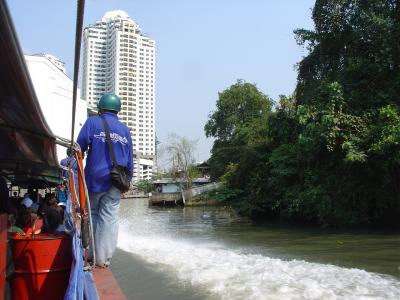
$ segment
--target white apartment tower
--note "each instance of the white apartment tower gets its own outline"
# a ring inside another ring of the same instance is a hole
[[[85,28],[83,38],[83,63],[82,98],[86,100],[89,106],[97,106],[98,99],[105,93],[114,93],[120,96],[122,105],[119,115],[120,120],[130,127],[134,151],[134,181],[151,178],[154,163],[155,149],[155,41],[143,34],[138,26],[123,10],[109,11],[103,16],[102,20]]]

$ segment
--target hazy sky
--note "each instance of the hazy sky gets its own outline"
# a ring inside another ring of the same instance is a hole
[[[156,132],[159,140],[165,143],[168,133],[175,133],[193,140],[198,139],[196,158],[200,160],[208,159],[213,140],[205,138],[203,129],[209,114],[214,110],[219,91],[223,91],[239,79],[256,84],[261,91],[276,100],[279,94],[291,94],[295,88],[297,74],[295,66],[307,52],[297,45],[294,38],[293,30],[297,28],[312,29],[311,10],[314,4],[313,0],[163,0],[86,0],[84,26],[101,19],[106,11],[118,9],[126,11],[150,37],[156,41]],[[9,0],[8,3],[21,45],[25,54],[33,54],[39,52],[53,54],[66,63],[67,73],[71,78],[73,71],[75,24],[76,16],[76,1],[56,0]]]

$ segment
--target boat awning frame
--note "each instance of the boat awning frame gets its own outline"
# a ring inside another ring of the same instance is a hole
[[[56,138],[49,127],[42,112],[31,81],[23,53],[21,50],[7,6],[4,0],[0,0],[0,128],[0,174],[8,178],[13,184],[26,185],[33,187],[39,187],[53,185],[60,181],[60,170],[56,150]]]

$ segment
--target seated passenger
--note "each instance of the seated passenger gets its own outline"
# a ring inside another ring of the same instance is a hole
[[[56,208],[52,207],[48,207],[47,209],[42,212],[43,216],[44,223],[43,228],[43,233],[55,233],[57,232],[64,231],[63,228],[60,228],[60,224],[62,223],[62,219],[60,213]]]
[[[17,220],[16,225],[21,228],[27,234],[36,234],[40,233],[43,225],[43,221],[37,214],[38,210],[38,206],[30,199],[30,194],[26,193],[22,201],[21,200],[21,205],[17,214]]]
[[[60,217],[61,215],[61,220],[58,228],[57,229],[58,232],[65,232],[64,220],[65,218],[65,209],[66,204],[61,202],[59,204],[58,202]]]
[[[30,199],[30,196],[27,192],[24,196],[23,200],[21,202],[21,206],[23,206],[26,208],[32,207],[31,206],[33,203],[32,199]]]
[[[40,233],[43,225],[43,221],[41,217],[40,217],[35,213],[33,213],[31,209],[22,207],[17,220],[17,226],[21,228],[25,233],[26,234],[36,234]]]
[[[56,198],[55,193],[47,193],[45,196],[42,206],[40,207],[39,214],[42,215],[46,210],[50,208],[54,208],[58,210],[60,210],[60,208],[57,203],[57,199]]]
[[[39,206],[30,198],[30,194],[28,193],[27,192],[24,196],[23,200],[21,202],[21,206],[25,206],[26,208],[30,208],[33,212],[37,212]]]
[[[57,202],[60,203],[66,203],[67,199],[67,194],[66,189],[64,184],[60,184],[57,189]]]
[[[21,235],[25,235],[25,232],[20,227],[16,226],[16,218],[14,214],[9,214],[8,217],[8,232],[11,233],[17,233]]]

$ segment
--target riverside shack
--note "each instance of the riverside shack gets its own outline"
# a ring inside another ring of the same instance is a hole
[[[170,178],[164,178],[153,182],[153,191],[154,192],[150,193],[149,202],[150,205],[163,205],[161,206],[170,205],[184,205],[185,200],[184,197],[185,191],[183,186],[186,186],[186,181],[180,178],[176,179]],[[205,185],[210,183],[210,178],[197,178],[192,181],[192,188],[194,188]]]

